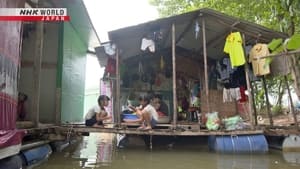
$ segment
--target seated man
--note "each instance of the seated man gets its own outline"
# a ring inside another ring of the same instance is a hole
[[[103,120],[106,120],[111,118],[111,116],[109,116],[105,109],[106,106],[108,106],[108,102],[110,99],[108,96],[104,95],[100,95],[98,98],[98,105],[95,106],[91,108],[88,112],[85,117],[85,125],[87,126],[98,127],[103,126]]]

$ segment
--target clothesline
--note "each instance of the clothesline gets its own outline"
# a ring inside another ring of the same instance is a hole
[[[285,56],[283,55],[287,56],[285,55],[291,55],[295,54],[300,53],[300,49],[292,51],[290,51],[277,54],[273,54],[265,56],[261,56],[260,58],[253,58],[253,60],[258,60],[266,58],[272,57]]]

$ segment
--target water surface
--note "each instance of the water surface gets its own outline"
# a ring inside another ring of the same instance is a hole
[[[69,147],[62,152],[56,152],[51,155],[48,161],[35,168],[46,169],[68,169],[91,168],[124,169],[299,169],[300,165],[300,153],[283,153],[280,151],[273,151],[273,150],[266,154],[220,154],[208,151],[207,146],[196,146],[195,143],[185,146],[176,146],[176,144],[171,148],[166,146],[154,147],[152,151],[151,151],[143,146],[143,142],[135,143],[135,146],[131,145],[123,149],[117,149],[115,146],[114,135],[110,134],[100,134],[92,133],[89,137],[85,137],[76,144]]]

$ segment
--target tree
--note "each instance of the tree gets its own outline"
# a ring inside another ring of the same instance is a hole
[[[178,14],[202,8],[208,7],[225,13],[230,15],[263,25],[272,29],[284,32],[290,35],[294,34],[296,31],[300,32],[300,26],[295,24],[300,22],[300,0],[251,0],[253,1],[245,0],[149,0],[152,5],[156,6],[161,16],[164,17]]]

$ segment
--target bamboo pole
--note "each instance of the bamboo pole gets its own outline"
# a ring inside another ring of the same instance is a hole
[[[41,69],[43,51],[44,27],[44,23],[42,22],[37,22],[36,31],[35,49],[34,54],[33,76],[33,96],[32,111],[32,115],[33,121],[36,127],[40,126],[39,125],[39,115],[40,95],[40,87],[41,71],[42,67]]]
[[[248,92],[250,90],[248,97],[249,98],[249,102],[248,106],[249,110],[249,116],[251,125],[253,125],[253,108],[252,110],[253,102],[253,97],[252,93],[253,94],[250,80],[249,75],[249,67],[247,63],[246,50],[245,52],[246,48],[246,41],[244,33],[242,36],[243,40],[244,55],[246,62],[245,67],[244,65],[245,75],[247,88]],[[254,122],[256,122],[255,124],[257,125],[257,121]],[[256,115],[255,113],[255,117],[256,119]],[[256,111],[255,112],[256,114]]]
[[[266,84],[265,76],[262,76],[264,90],[265,92],[266,101],[267,107],[267,112],[268,114],[271,127],[273,126],[273,120],[270,108],[270,105],[268,96],[268,92]]]
[[[120,113],[121,112],[120,105],[120,63],[119,50],[117,47],[116,52],[116,104],[115,104],[116,106],[114,114],[117,122],[118,127],[121,126]]]
[[[206,35],[205,20],[206,19],[202,18],[202,25],[203,41],[203,48],[204,64],[205,80],[205,87],[206,99],[206,103],[208,107],[208,112],[212,111],[211,110],[211,109],[209,101],[209,92],[208,81],[208,77],[207,56],[206,39]]]
[[[172,27],[172,60],[173,72],[172,76],[173,74],[173,129],[176,129],[177,121],[177,98],[176,87],[177,89],[176,84],[176,52],[175,48],[176,50],[175,41],[176,40],[175,33],[175,25],[173,22]]]
[[[292,98],[288,82],[287,75],[286,76],[285,74],[284,79],[288,92],[288,94],[291,106],[291,109],[293,116],[295,124],[296,131],[297,130],[299,130],[299,126],[296,113],[294,110],[294,107]]]

